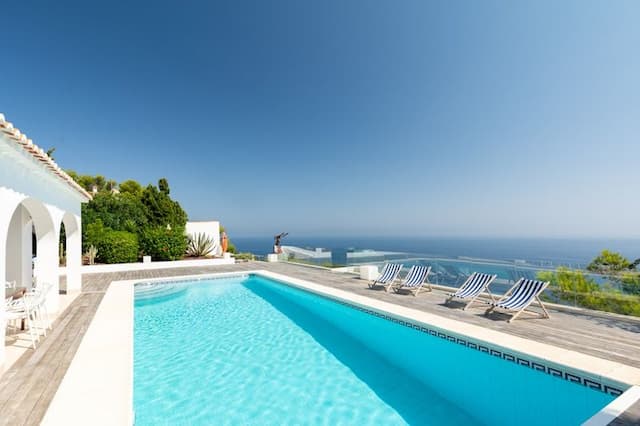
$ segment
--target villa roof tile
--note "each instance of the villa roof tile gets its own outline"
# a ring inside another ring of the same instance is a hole
[[[43,149],[33,143],[34,142],[30,139],[18,129],[14,127],[12,123],[5,120],[4,114],[0,113],[0,132],[4,133],[8,139],[13,141],[21,148],[29,154],[41,164],[45,168],[72,187],[75,190],[88,200],[92,198],[90,194],[69,176],[54,160],[49,157]]]

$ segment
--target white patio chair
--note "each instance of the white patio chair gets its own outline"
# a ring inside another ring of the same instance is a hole
[[[5,314],[7,323],[12,322],[25,320],[27,325],[33,349],[36,349],[36,341],[39,341],[39,334],[37,334],[33,326],[33,314],[28,300],[23,297],[22,298],[8,301],[5,306],[6,310]]]
[[[52,286],[46,283],[26,293],[25,296],[29,300],[34,319],[38,323],[38,327],[42,329],[45,337],[47,333],[47,329],[52,329],[46,302],[47,295]]]

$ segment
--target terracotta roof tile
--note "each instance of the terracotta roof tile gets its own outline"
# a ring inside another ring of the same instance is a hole
[[[0,131],[6,135],[8,139],[12,140],[20,147],[40,162],[45,168],[65,182],[75,190],[89,200],[92,198],[90,194],[70,177],[54,160],[49,157],[43,149],[34,144],[32,140],[27,138],[25,134],[21,133],[19,129],[15,128],[11,122],[6,121],[4,115],[0,113]]]

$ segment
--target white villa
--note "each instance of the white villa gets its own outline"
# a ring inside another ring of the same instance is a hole
[[[30,288],[37,284],[48,284],[52,286],[46,297],[49,314],[58,311],[59,279],[59,246],[61,230],[64,225],[66,238],[67,292],[79,291],[81,287],[81,203],[89,201],[92,197],[70,177],[49,157],[24,134],[5,119],[4,115],[0,114],[0,276],[7,282],[15,282],[17,287]],[[0,328],[3,343],[5,335],[5,306],[3,302],[0,306]],[[5,360],[5,345],[0,343],[0,368]]]

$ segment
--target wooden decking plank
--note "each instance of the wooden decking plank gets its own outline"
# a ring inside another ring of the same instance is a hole
[[[72,320],[72,315],[67,314],[62,320],[57,322],[57,326],[41,343],[35,350],[29,349],[25,352],[5,374],[0,377],[0,412],[4,410],[4,405],[15,391],[14,386],[10,386],[12,382],[24,380],[31,373],[33,366],[37,364],[47,352],[49,347],[56,341],[56,336],[60,336],[64,331],[67,324]],[[71,310],[67,310],[67,312],[75,312],[75,309]]]
[[[38,425],[44,416],[48,407],[54,396],[75,355],[85,333],[89,326],[89,321],[87,321],[90,315],[84,314],[77,335],[71,342],[63,353],[52,374],[47,381],[42,392],[37,400],[33,405],[33,409],[25,420],[25,425]],[[95,303],[87,308],[91,310],[95,313],[102,297],[93,297]]]
[[[51,380],[51,376],[58,367],[67,348],[74,339],[81,339],[83,335],[80,335],[81,327],[75,325],[73,319],[79,321],[84,313],[84,309],[79,309],[74,316],[66,328],[66,332],[61,335],[61,339],[49,348],[45,353],[41,360],[28,368],[28,371],[18,389],[15,389],[13,394],[7,399],[3,408],[3,412],[12,413],[6,417],[6,424],[11,425],[24,424],[26,419],[34,408],[41,396],[47,383]]]

